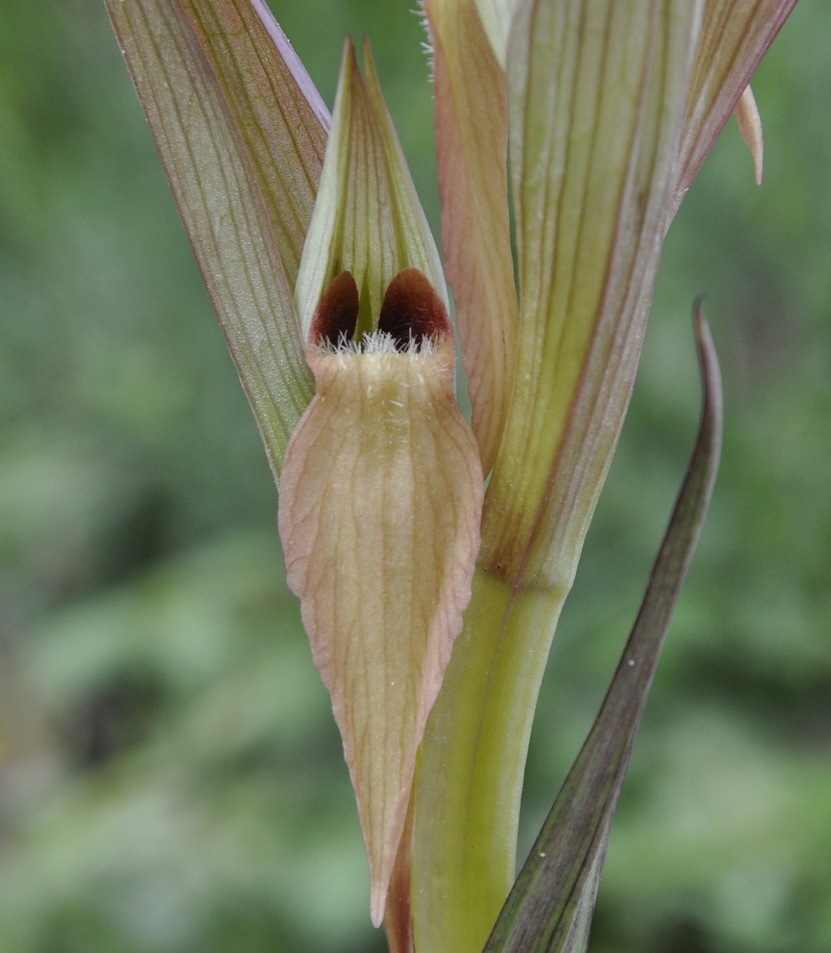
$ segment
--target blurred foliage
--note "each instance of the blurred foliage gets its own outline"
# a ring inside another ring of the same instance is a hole
[[[7,953],[285,953],[381,951],[384,942],[368,927],[366,871],[355,810],[325,694],[313,669],[294,601],[285,590],[275,525],[276,497],[255,429],[188,250],[159,165],[102,8],[85,0],[0,1],[0,840],[0,948]],[[673,628],[616,822],[593,942],[595,953],[826,953],[831,947],[831,499],[831,396],[830,75],[822,39],[831,33],[831,6],[803,0],[753,83],[767,130],[766,185],[752,186],[750,160],[731,124],[692,191],[670,236],[633,408],[557,639],[531,745],[524,838],[529,842],[592,718],[636,608],[693,437],[698,397],[689,316],[691,299],[705,290],[726,377],[727,425],[724,461],[710,519]],[[428,71],[409,0],[275,0],[274,9],[330,103],[344,32],[371,34],[385,87],[429,214],[437,220]]]

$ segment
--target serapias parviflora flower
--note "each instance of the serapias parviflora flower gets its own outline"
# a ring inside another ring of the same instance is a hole
[[[468,602],[479,541],[483,480],[475,440],[455,398],[455,348],[446,303],[422,268],[439,280],[438,257],[398,148],[366,47],[367,80],[362,80],[351,43],[346,50],[319,195],[300,268],[298,307],[307,336],[306,357],[315,377],[315,396],[291,437],[280,480],[279,522],[290,586],[299,597],[315,663],[330,693],[356,795],[370,863],[373,923],[380,924],[408,809],[417,751]]]

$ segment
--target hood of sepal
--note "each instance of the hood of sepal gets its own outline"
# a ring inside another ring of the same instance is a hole
[[[406,269],[394,278],[385,295],[373,333],[358,341],[349,335],[359,307],[359,289],[350,272],[341,272],[327,290],[313,319],[307,358],[315,377],[316,395],[291,438],[281,478],[279,520],[290,588],[300,597],[302,615],[316,665],[331,696],[356,797],[370,865],[372,922],[382,922],[388,889],[404,827],[419,745],[471,593],[471,580],[478,551],[483,481],[475,439],[455,400],[453,335],[444,303],[420,270]]]
[[[347,270],[353,275],[361,297],[356,331],[357,337],[373,332],[388,285],[400,271],[413,267],[424,273],[446,306],[448,299],[439,253],[420,204],[380,88],[368,41],[364,44],[365,77],[361,75],[353,43],[348,38],[345,47],[328,144],[316,202],[301,261],[295,296],[304,339],[308,341],[311,323],[321,297],[336,276]]]

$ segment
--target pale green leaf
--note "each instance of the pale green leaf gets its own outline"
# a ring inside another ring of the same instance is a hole
[[[751,154],[753,161],[756,184],[761,186],[763,174],[763,168],[764,146],[761,119],[753,92],[749,84],[740,97],[733,112],[738,124],[741,135]]]
[[[325,153],[329,116],[326,106],[264,0],[183,0],[184,8],[227,101],[227,111],[248,154],[255,175],[265,201],[289,285],[295,284],[303,247],[310,222]]]

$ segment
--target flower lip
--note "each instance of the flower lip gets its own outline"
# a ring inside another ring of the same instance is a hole
[[[357,339],[355,335],[360,305],[359,291],[352,273],[345,269],[331,282],[322,295],[313,319],[309,343],[319,348],[365,353],[379,349],[378,341],[387,342],[382,349],[400,353],[410,353],[431,349],[433,344],[446,340],[451,336],[451,326],[445,305],[427,278],[418,268],[407,268],[397,274],[387,287],[375,330]]]
[[[383,278],[374,285],[382,291],[380,305],[370,308],[368,287],[360,272],[342,270],[317,301],[305,354],[315,380],[315,393],[288,444],[280,485],[279,522],[290,588],[300,597],[303,621],[311,642],[313,659],[330,694],[358,804],[370,869],[372,923],[381,924],[400,849],[406,850],[408,808],[418,750],[472,591],[472,578],[479,546],[484,483],[475,438],[455,399],[455,345],[446,308],[434,285],[420,269],[403,268],[385,285]]]

